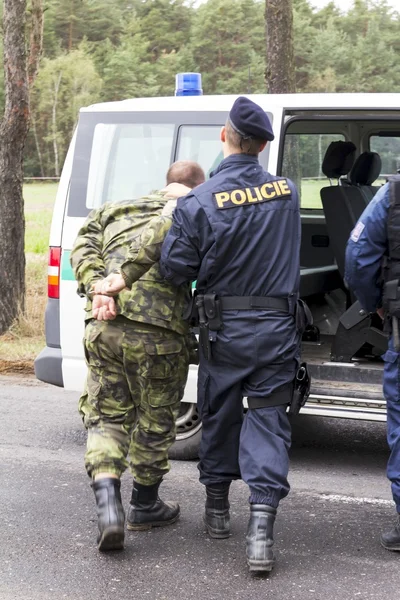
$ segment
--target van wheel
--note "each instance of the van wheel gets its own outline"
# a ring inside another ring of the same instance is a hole
[[[169,451],[169,458],[176,460],[192,460],[198,458],[198,454],[201,436],[201,421],[195,404],[189,403],[181,403],[181,408],[179,416],[176,422],[177,428],[177,433],[176,440]]]

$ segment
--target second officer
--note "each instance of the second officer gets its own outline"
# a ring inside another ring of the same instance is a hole
[[[224,159],[206,182],[178,201],[171,228],[163,245],[160,269],[166,279],[178,286],[185,282],[197,280],[196,304],[199,312],[201,349],[198,386],[198,405],[203,425],[199,468],[201,481],[206,487],[205,523],[209,534],[216,539],[230,536],[228,488],[234,479],[242,478],[249,486],[250,516],[246,540],[247,562],[251,571],[270,571],[275,561],[272,549],[274,523],[278,504],[289,492],[288,475],[291,432],[286,410],[291,398],[299,354],[300,337],[295,318],[299,286],[300,215],[298,194],[293,183],[288,179],[271,175],[259,164],[258,155],[274,137],[269,118],[263,109],[248,98],[238,97],[221,132]],[[247,395],[249,410],[243,415],[243,399]]]

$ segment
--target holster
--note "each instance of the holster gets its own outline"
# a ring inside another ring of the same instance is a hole
[[[296,305],[295,310],[295,314],[296,326],[299,333],[303,334],[307,327],[313,324],[313,318],[310,310],[306,303],[302,299],[298,299]]]
[[[311,378],[309,374],[308,368],[306,363],[301,363],[296,373],[294,384],[294,389],[291,404],[290,403],[288,414],[293,415],[297,415],[305,404],[309,396],[310,392],[311,382]]]
[[[211,344],[210,331],[215,332],[222,329],[222,317],[221,302],[216,294],[195,294],[195,303],[197,310],[198,316],[199,338],[204,357],[209,361],[211,358]]]
[[[183,319],[189,322],[191,327],[199,327],[199,318],[198,309],[196,303],[196,292],[195,292],[183,313]]]
[[[205,308],[204,295],[195,294],[195,299],[196,305],[198,312],[199,339],[201,348],[204,356],[206,360],[210,360],[211,356],[211,345],[209,333],[209,324],[206,315]]]

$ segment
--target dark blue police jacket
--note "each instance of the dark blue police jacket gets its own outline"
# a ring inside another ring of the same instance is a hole
[[[160,266],[163,276],[174,284],[197,280],[197,290],[201,293],[215,293],[221,296],[262,296],[285,297],[298,294],[300,277],[299,261],[301,230],[298,193],[292,182],[286,178],[273,176],[262,168],[257,157],[244,154],[234,154],[224,159],[212,174],[210,180],[195,188],[185,197],[178,200],[173,216],[173,223],[162,247]]]
[[[387,252],[388,244],[387,223],[390,204],[390,184],[388,183],[381,187],[364,211],[352,232],[346,248],[345,279],[348,286],[354,293],[364,309],[369,312],[375,312],[382,304],[382,259]]]

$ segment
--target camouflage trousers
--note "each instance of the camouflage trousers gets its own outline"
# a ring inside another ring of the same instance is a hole
[[[79,410],[88,432],[85,466],[90,478],[101,472],[109,472],[120,476],[129,465],[135,480],[144,485],[153,485],[169,470],[168,451],[176,436],[176,421],[187,378],[189,361],[189,339],[174,332],[117,317],[115,321],[90,321],[86,326],[84,344],[88,373],[85,390],[79,401]]]

